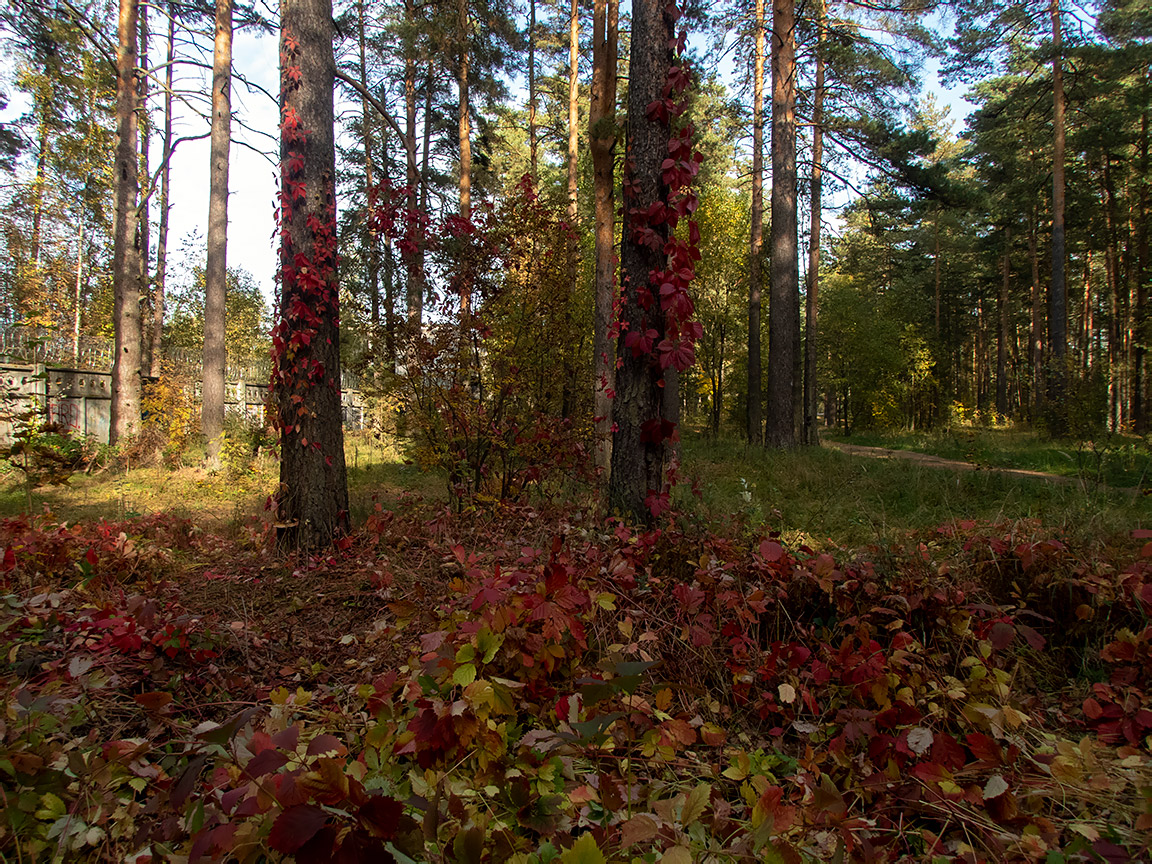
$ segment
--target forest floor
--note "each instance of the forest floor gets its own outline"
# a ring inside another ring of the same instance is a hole
[[[701,439],[684,442],[684,485],[669,523],[653,532],[604,519],[590,490],[565,484],[530,502],[454,510],[441,482],[362,438],[347,444],[355,532],[321,557],[282,558],[270,551],[271,523],[263,505],[277,478],[270,460],[237,477],[154,469],[76,477],[74,488],[37,491],[33,516],[18,514],[22,493],[1,497],[0,547],[0,857],[24,861],[431,861],[442,862],[941,861],[1147,861],[1152,812],[1152,512],[1145,497],[981,472],[955,474],[918,462],[883,461],[827,450],[779,455]]]

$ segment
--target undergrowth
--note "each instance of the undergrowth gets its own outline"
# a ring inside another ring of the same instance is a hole
[[[683,517],[661,530],[640,532],[582,511],[507,507],[462,514],[403,495],[392,510],[377,510],[329,556],[281,564],[268,560],[264,522],[231,540],[168,516],[69,526],[48,516],[0,521],[4,612],[0,622],[4,711],[0,726],[0,855],[25,861],[659,861],[1146,860],[1152,821],[1152,626],[1152,532],[1138,528],[1105,548],[1086,548],[1037,520],[952,520],[910,532],[871,553],[815,549],[758,526],[748,514]]]

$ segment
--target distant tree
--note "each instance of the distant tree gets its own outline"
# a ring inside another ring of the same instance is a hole
[[[215,31],[213,62],[210,168],[210,192],[207,239],[207,261],[205,271],[205,315],[204,326],[201,429],[205,439],[208,466],[218,468],[223,437],[225,372],[227,353],[224,329],[227,285],[227,237],[229,178],[229,155],[231,135],[231,102],[230,87],[232,56],[233,16],[232,0],[216,0]]]
[[[117,55],[117,94],[116,207],[114,238],[113,271],[115,356],[112,370],[110,439],[113,443],[136,432],[140,421],[141,371],[141,340],[140,278],[141,274],[138,223],[139,170],[137,148],[137,80],[138,0],[119,0],[119,43]]]
[[[752,181],[749,253],[749,272],[746,428],[748,443],[761,444],[764,436],[763,421],[763,398],[761,372],[762,257],[763,227],[763,86],[765,54],[764,46],[766,22],[764,0],[756,0],[754,24],[753,95],[752,111],[753,125]]]
[[[772,129],[772,192],[770,238],[771,272],[771,293],[769,327],[768,414],[764,443],[776,449],[795,446],[795,370],[798,357],[799,299],[797,232],[797,218],[795,6],[793,0],[774,0],[771,50],[773,81]]]
[[[589,140],[593,165],[594,224],[593,231],[595,248],[594,279],[593,372],[594,457],[596,466],[606,474],[610,471],[612,459],[612,401],[609,394],[615,389],[616,371],[616,351],[609,338],[617,289],[615,274],[615,202],[614,188],[615,168],[618,26],[619,0],[596,0],[594,7],[592,84],[589,117]]]
[[[223,331],[227,355],[234,366],[259,366],[267,361],[270,345],[270,313],[259,285],[248,270],[232,267],[227,271],[226,310]],[[180,349],[194,355],[200,351],[204,341],[205,283],[202,250],[198,250],[199,259],[190,273],[185,274],[184,284],[170,285],[168,293],[165,347]]]

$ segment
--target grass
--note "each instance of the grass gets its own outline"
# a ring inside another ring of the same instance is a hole
[[[914,532],[963,518],[996,522],[1032,518],[1077,537],[1102,539],[1152,524],[1152,500],[1103,485],[1056,484],[986,472],[960,472],[892,460],[879,460],[845,454],[828,448],[775,452],[734,442],[687,436],[682,450],[684,483],[676,490],[679,509],[702,518],[745,521],[753,530],[777,530],[788,540],[820,549],[833,547],[892,546]],[[165,511],[219,531],[236,532],[264,515],[266,502],[278,483],[278,466],[271,457],[261,456],[246,471],[210,473],[192,466],[173,470],[157,467],[74,475],[70,485],[38,489],[33,492],[34,509],[50,509],[57,519],[69,522],[116,519]],[[345,437],[352,523],[361,523],[379,502],[386,507],[404,492],[435,500],[445,496],[444,478],[407,463],[400,447],[356,432]],[[1023,436],[980,432],[981,446],[1008,467],[1044,468],[1037,458],[1028,463],[1022,455],[1042,452],[1041,442],[1029,441]],[[26,495],[15,472],[0,477],[0,517],[26,512]],[[901,441],[910,447],[917,439],[852,436],[852,442],[890,446]],[[937,436],[939,455],[957,458],[957,449],[947,450],[948,437]],[[1006,444],[1003,454],[991,449],[995,441]]]
[[[1084,538],[1103,538],[1152,524],[1152,505],[1146,497],[1102,486],[1085,490],[1073,484],[1059,484],[984,471],[962,472],[898,461],[855,456],[826,448],[776,452],[732,442],[687,439],[684,444],[684,475],[700,489],[699,506],[709,513],[748,518],[780,532],[787,538],[819,549],[832,545],[851,547],[875,544],[886,546],[898,542],[910,532],[965,518],[998,522],[1025,518],[1040,519],[1044,524]],[[690,493],[683,487],[679,494],[683,507],[692,507]]]
[[[915,432],[903,431],[854,433],[850,436],[832,432],[826,434],[827,439],[859,445],[920,452],[944,458],[970,462],[981,466],[1033,470],[1079,479],[1090,485],[1105,485],[1130,488],[1152,483],[1152,451],[1145,440],[1135,436],[1119,434],[1103,434],[1093,439],[1056,441],[1038,432],[1009,428],[956,427],[948,429]]]
[[[242,470],[209,472],[200,467],[186,465],[175,469],[153,466],[128,470],[98,469],[73,475],[68,485],[44,487],[32,491],[33,507],[38,512],[47,507],[60,520],[71,522],[105,519],[114,520],[164,511],[216,529],[236,529],[262,515],[268,498],[279,484],[278,464],[272,456],[260,455]],[[354,523],[364,519],[378,500],[387,501],[406,491],[432,498],[444,495],[444,480],[406,463],[397,447],[379,441],[367,433],[349,433],[344,441],[349,483],[350,513]],[[0,472],[0,517],[26,513],[27,500],[20,473],[10,469]]]

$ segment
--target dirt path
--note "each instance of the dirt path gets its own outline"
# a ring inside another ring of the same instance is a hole
[[[942,458],[920,452],[850,444],[825,440],[822,445],[848,454],[874,458],[882,458],[897,459],[927,466],[962,471],[987,471],[1020,478],[1039,479],[1059,484],[1078,484],[1077,479],[1040,471],[981,466],[967,462]]]

